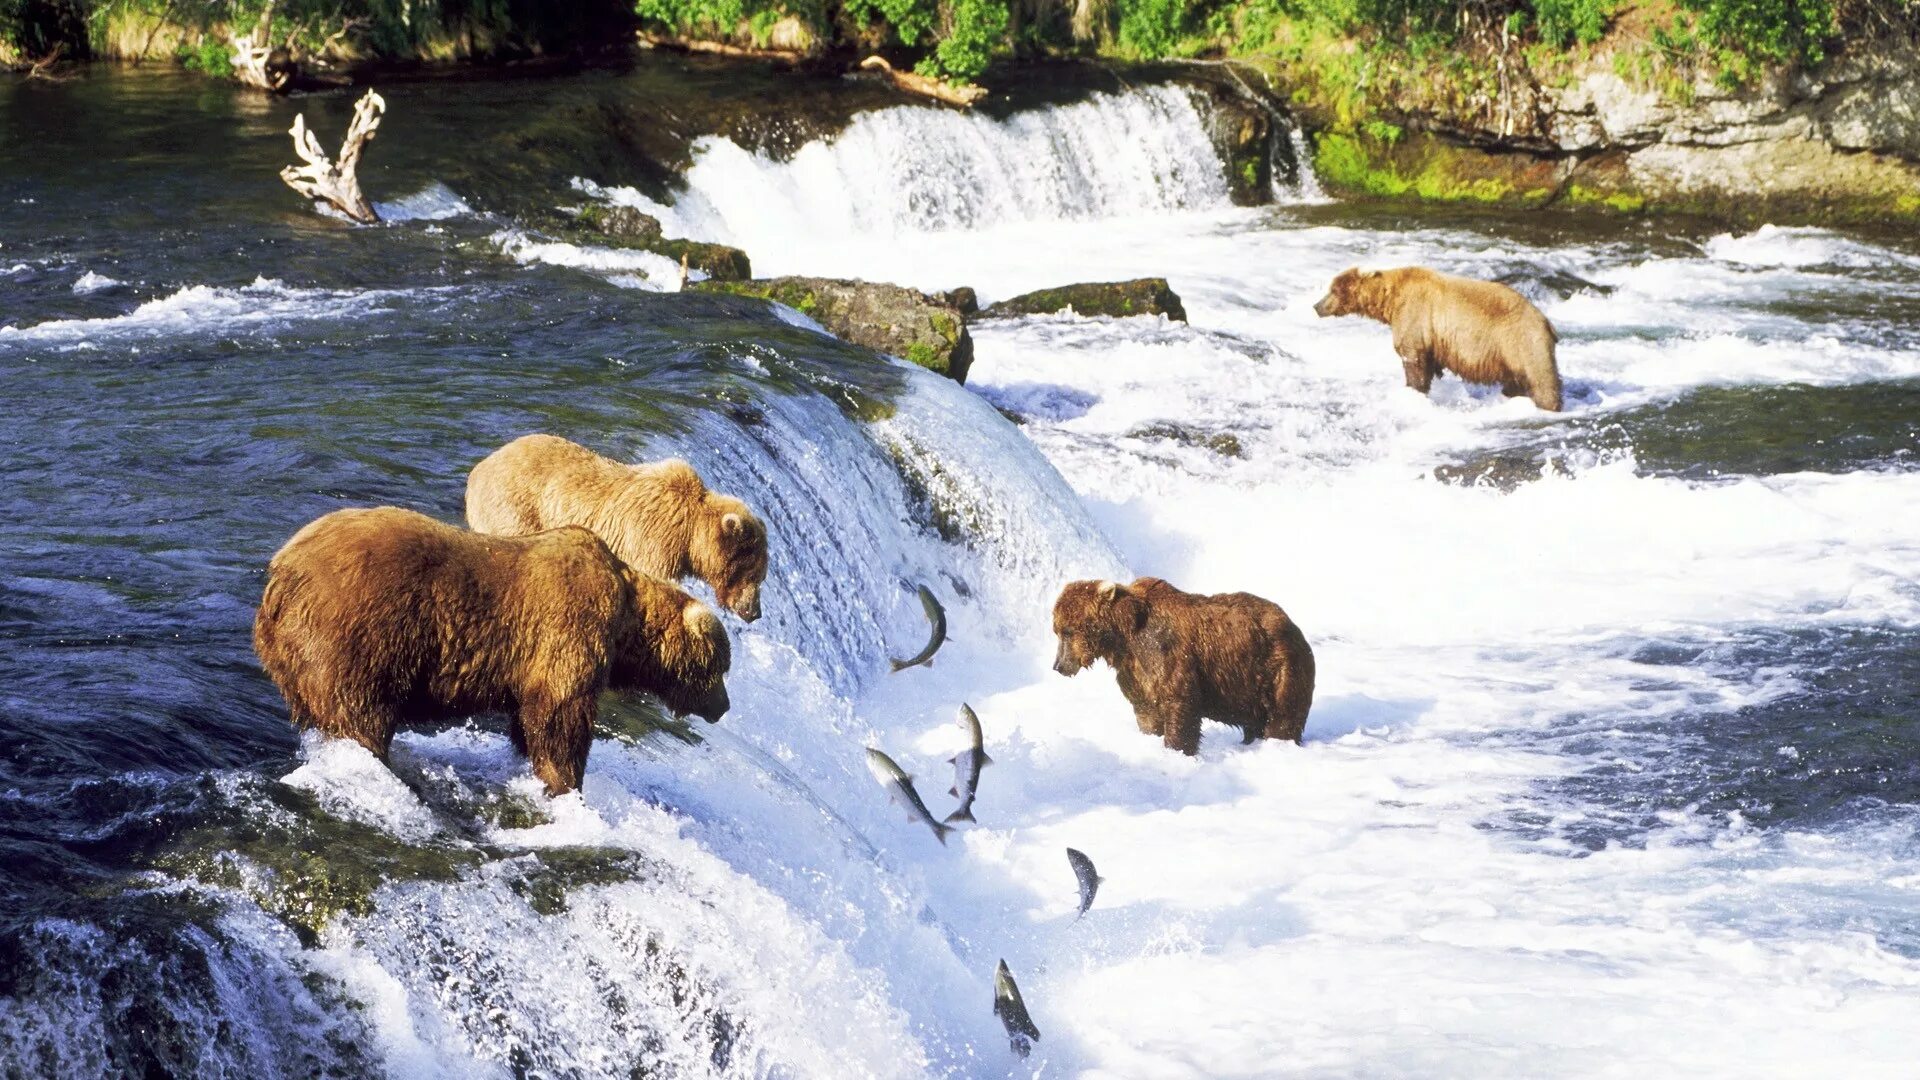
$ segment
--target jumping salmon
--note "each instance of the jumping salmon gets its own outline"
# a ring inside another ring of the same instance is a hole
[[[1041,1036],[1029,1015],[1019,990],[1003,958],[998,965],[995,976],[995,995],[993,1011],[1001,1020],[1009,1036],[1011,1048],[1022,1058],[1028,1057],[1033,1042],[1038,1041]]]
[[[1068,847],[1066,851],[1067,858],[1078,882],[1079,903],[1076,920],[1084,916],[1093,902],[1098,889],[1105,879],[1098,875],[1090,858],[1081,851]]]
[[[959,724],[969,732],[971,746],[948,760],[955,766],[956,781],[949,794],[961,799],[960,807],[943,819],[949,823],[957,820],[969,822],[976,821],[970,809],[976,797],[978,784],[982,769],[993,761],[983,750],[983,734],[978,715],[964,702],[960,708]]]
[[[912,784],[912,777],[906,773],[886,753],[874,748],[867,748],[867,766],[877,782],[888,789],[893,800],[906,808],[911,818],[929,826],[944,847],[946,836],[953,829],[933,818]]]
[[[917,591],[926,617],[931,627],[930,640],[917,655],[907,660],[891,659],[892,670],[896,673],[912,666],[929,665],[934,655],[946,639],[946,613],[937,599],[925,585],[918,585]]]

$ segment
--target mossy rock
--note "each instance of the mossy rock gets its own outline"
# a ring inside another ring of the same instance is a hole
[[[978,317],[991,318],[1070,312],[1089,317],[1165,316],[1176,321],[1188,321],[1182,302],[1165,279],[1156,277],[1117,282],[1074,284],[1030,292],[987,306]]]
[[[711,280],[694,284],[694,290],[757,297],[786,305],[806,315],[843,340],[909,361],[964,383],[974,349],[963,311],[947,296],[935,296],[892,284],[809,277],[783,277],[751,280]]]

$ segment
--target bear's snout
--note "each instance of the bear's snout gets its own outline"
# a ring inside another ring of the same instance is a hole
[[[717,687],[709,697],[706,703],[696,710],[697,714],[709,723],[717,723],[730,709],[730,698],[724,684]]]
[[[1313,309],[1318,317],[1327,317],[1334,313],[1335,301],[1335,296],[1330,292],[1314,305]]]
[[[1053,667],[1056,672],[1062,675],[1070,677],[1076,675],[1081,666],[1073,654],[1066,641],[1062,640],[1059,645]]]
[[[732,602],[728,605],[733,612],[747,622],[756,621],[762,616],[759,589],[749,589],[735,596]]]

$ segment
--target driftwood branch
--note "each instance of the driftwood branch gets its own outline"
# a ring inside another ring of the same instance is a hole
[[[364,224],[376,223],[379,218],[361,191],[357,178],[357,166],[366,143],[373,138],[385,109],[384,99],[370,89],[356,104],[354,116],[346,134],[337,164],[329,160],[317,138],[306,127],[303,114],[298,114],[290,131],[297,155],[306,163],[300,166],[286,166],[280,176],[288,185],[301,194],[330,204],[354,220]]]
[[[970,107],[986,96],[987,90],[975,85],[957,86],[913,72],[897,70],[883,57],[873,54],[859,64],[862,69],[879,71],[885,75],[897,89],[962,107]]]

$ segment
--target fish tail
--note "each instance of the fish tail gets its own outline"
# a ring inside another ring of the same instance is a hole
[[[947,845],[947,835],[955,830],[950,826],[937,822],[932,824],[936,837],[943,847]]]
[[[957,809],[946,817],[944,821],[948,822],[961,821],[972,823],[977,822],[970,808]]]
[[[909,661],[905,661],[898,659],[890,659],[889,662],[894,673],[896,673],[914,665]]]

